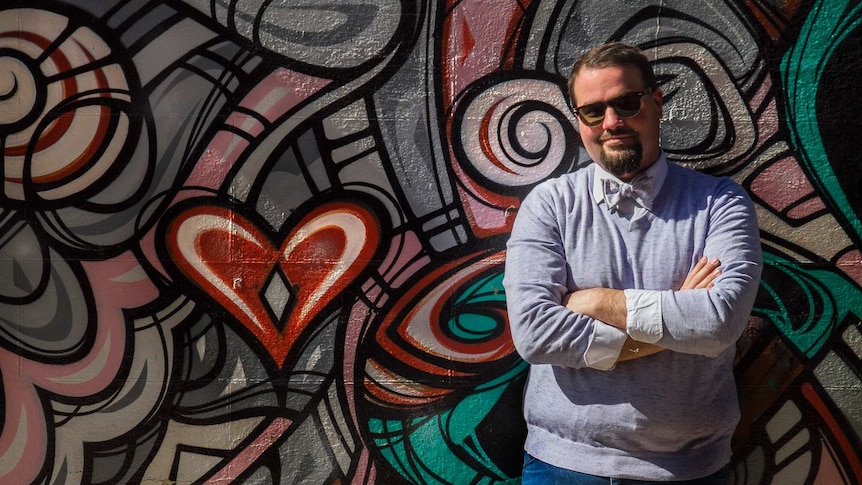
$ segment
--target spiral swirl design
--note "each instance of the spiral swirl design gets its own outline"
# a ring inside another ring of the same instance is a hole
[[[566,102],[561,85],[549,79],[520,79],[514,80],[483,79],[469,90],[454,116],[453,127],[453,141],[459,163],[472,178],[483,185],[509,190],[515,187],[529,188],[546,179],[567,171],[576,155],[575,151],[577,136],[574,128],[576,121]]]
[[[44,83],[41,79],[41,74],[34,66],[32,60],[13,50],[3,49],[0,53],[0,133],[13,133],[31,123],[43,106],[45,95],[42,89]]]
[[[0,26],[0,134],[3,138],[4,177],[3,192],[7,201],[28,202],[58,207],[70,204],[66,200],[85,192],[116,169],[116,160],[139,125],[130,114],[131,108],[129,87],[123,68],[105,60],[113,54],[111,47],[90,28],[69,29],[70,19],[59,13],[21,9],[5,10]]]

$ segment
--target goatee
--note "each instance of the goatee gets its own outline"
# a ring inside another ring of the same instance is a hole
[[[618,177],[637,172],[640,168],[643,150],[640,142],[638,140],[634,145],[625,147],[620,147],[610,152],[603,147],[601,151],[602,165],[608,172]]]

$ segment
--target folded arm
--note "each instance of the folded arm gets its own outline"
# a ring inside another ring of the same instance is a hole
[[[574,313],[562,304],[563,296],[573,288],[557,215],[567,213],[567,208],[561,201],[566,195],[566,191],[552,186],[538,186],[521,204],[507,247],[504,282],[511,333],[515,347],[521,357],[530,364],[548,364],[562,367],[577,368],[589,367],[584,356],[594,336],[595,320],[587,315]]]
[[[573,307],[582,312],[626,332],[633,340],[653,344],[678,352],[715,357],[734,345],[744,329],[756,296],[762,267],[759,236],[753,205],[744,190],[734,184],[726,183],[713,194],[709,207],[708,228],[702,251],[721,260],[721,274],[708,281],[692,273],[686,281],[686,285],[695,287],[690,290],[645,290],[639,289],[617,290],[594,288],[573,293]]]
[[[610,325],[625,331],[627,327],[628,313],[624,290],[601,288],[591,288],[577,291],[567,294],[564,300],[566,307],[574,312],[587,315],[605,324]],[[702,257],[691,270],[678,291],[701,289],[710,289],[714,287],[713,282],[721,273],[719,260]],[[636,341],[628,336],[619,355],[618,362],[632,360],[649,356],[665,350],[665,348],[654,344]]]
[[[529,363],[581,368],[611,369],[615,361],[640,357],[657,350],[637,343],[648,343],[677,352],[716,357],[735,343],[744,328],[756,294],[761,268],[759,235],[752,205],[743,189],[726,184],[716,189],[708,204],[708,219],[700,222],[707,230],[703,240],[694,242],[695,251],[721,260],[721,274],[713,277],[696,276],[703,268],[692,271],[685,284],[692,289],[647,290],[643,289],[614,289],[602,284],[614,281],[612,268],[603,276],[596,273],[585,275],[581,266],[576,282],[564,248],[563,233],[570,247],[583,227],[589,227],[591,213],[569,200],[575,197],[570,186],[538,186],[522,203],[509,240],[504,281],[512,336],[517,352]],[[598,287],[575,292],[569,301],[565,296],[591,279]],[[574,260],[584,255],[575,252]],[[654,272],[671,268],[657,267]],[[576,310],[565,307],[569,302]],[[665,274],[657,279],[670,279]]]

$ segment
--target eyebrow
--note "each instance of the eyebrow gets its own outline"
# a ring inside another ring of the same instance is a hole
[[[597,101],[574,106],[576,108],[581,108],[592,105],[599,104],[606,104],[612,101],[625,97],[637,94],[639,95],[643,95],[647,94],[650,90],[650,88],[644,88],[643,90],[639,90],[631,91],[621,95],[617,96],[601,101]]]

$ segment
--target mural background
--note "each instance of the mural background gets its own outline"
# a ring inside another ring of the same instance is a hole
[[[285,483],[486,484],[519,482],[523,432],[519,403],[526,368],[510,344],[501,283],[505,241],[520,200],[536,183],[587,164],[564,93],[565,77],[578,54],[596,43],[619,39],[641,46],[654,61],[665,96],[664,149],[675,162],[739,181],[756,199],[766,260],[762,288],[736,364],[743,416],[735,441],[735,484],[850,484],[862,481],[862,388],[860,171],[858,160],[862,4],[852,1],[714,1],[477,0],[412,2],[393,0],[4,1],[0,9],[0,149],[3,155],[0,201],[0,478],[3,483]]]

